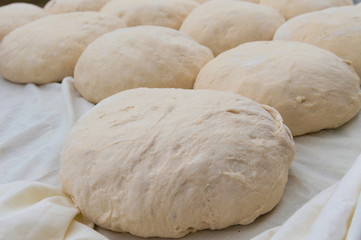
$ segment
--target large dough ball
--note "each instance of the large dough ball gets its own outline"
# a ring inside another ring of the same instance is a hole
[[[101,12],[107,13],[116,16],[120,18],[125,22],[128,27],[142,25],[154,25],[168,27],[176,29],[179,29],[182,23],[187,16],[193,9],[199,5],[195,2],[191,0],[153,0],[155,1],[147,0],[114,0],[105,5],[102,9]]]
[[[274,8],[281,12],[286,19],[289,19],[302,14],[310,12],[322,10],[327,8],[343,6],[348,5],[353,5],[352,0],[260,0],[260,4],[266,5]]]
[[[81,12],[48,16],[40,19],[16,29],[6,36],[3,40],[0,46],[0,72],[8,80],[19,83],[32,83],[41,84],[60,81],[65,77],[73,75],[75,65],[81,53],[87,45],[101,35],[105,33],[125,26],[123,22],[115,17],[93,12],[79,13]]]
[[[361,13],[357,7],[352,6],[350,7],[342,7],[332,8],[316,12],[301,15],[288,21],[279,28],[275,34],[274,39],[277,40],[290,40],[306,42],[331,51],[342,58],[352,61],[352,65],[355,69],[359,76],[361,76]]]
[[[51,0],[45,5],[44,9],[50,13],[53,14],[66,13],[70,12],[83,11],[99,11],[106,3],[110,1],[111,0]]]
[[[169,28],[153,26],[139,26],[118,30],[104,35],[89,45],[79,59],[75,69],[74,77],[76,89],[80,92],[82,96],[91,102],[96,103],[107,97],[124,90],[141,87],[162,88],[186,88],[191,89],[200,70],[205,64],[213,58],[212,52],[207,48],[199,44],[188,36],[175,30]]]
[[[360,79],[351,66],[342,59],[330,52],[305,43],[286,41],[272,41],[268,42],[256,42],[244,44],[236,48],[223,53],[207,64],[201,71],[196,80],[195,89],[211,89],[235,92],[252,99],[260,103],[269,105],[277,109],[283,117],[285,123],[294,135],[299,135],[327,128],[336,128],[348,121],[359,111],[361,103]]]
[[[0,43],[4,37],[10,32],[15,29],[21,26],[48,15],[48,13],[41,8],[31,4],[23,3],[15,3],[7,5],[0,7]]]
[[[205,3],[196,8],[190,13],[181,26],[180,31],[186,33],[194,38],[198,42],[210,48],[215,55],[246,42],[261,40],[272,40],[274,33],[279,26],[285,22],[284,17],[277,11],[273,8],[247,2],[230,0],[214,0]]]
[[[278,112],[271,107],[263,106],[241,96],[220,91],[173,89],[133,89],[115,95],[82,117],[72,128],[62,151],[60,177],[63,189],[74,201],[84,216],[103,228],[127,232],[144,237],[181,237],[191,232],[203,229],[220,229],[237,224],[248,224],[254,221],[258,216],[271,210],[279,201],[286,183],[289,166],[294,156],[294,144],[288,128],[284,125]]]

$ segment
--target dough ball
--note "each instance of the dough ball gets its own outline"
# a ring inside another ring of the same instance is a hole
[[[152,1],[148,0],[114,0],[105,5],[102,9],[101,12],[110,14],[118,17],[124,21],[128,27],[142,25],[154,25],[168,27],[176,29],[179,29],[182,23],[186,17],[193,9],[199,5],[195,2],[191,0],[156,0]]]
[[[327,8],[343,6],[348,5],[353,5],[352,0],[260,0],[260,4],[266,5],[274,8],[281,12],[287,20],[299,15],[310,12],[322,10]]]
[[[51,0],[45,5],[44,9],[48,12],[52,14],[56,14],[72,12],[81,11],[99,11],[106,3],[110,1],[111,0]]]
[[[212,52],[207,48],[199,44],[188,36],[175,30],[169,28],[153,26],[139,26],[118,30],[104,35],[89,45],[79,59],[75,69],[74,77],[76,89],[90,102],[97,103],[103,99],[121,91],[133,88],[143,87],[158,88],[186,88],[191,89],[200,70],[205,64],[213,58]]]
[[[0,7],[0,43],[4,37],[10,32],[15,29],[21,26],[48,15],[48,13],[41,8],[36,6],[32,4],[22,3],[15,3],[7,5]]]
[[[192,36],[196,41],[203,45],[208,47],[212,50],[214,55],[218,55],[222,52],[235,47],[246,42],[261,40],[272,40],[274,33],[279,26],[285,22],[284,17],[277,11],[273,8],[247,2],[230,0],[213,0],[201,5],[192,11],[185,20],[181,26],[180,31]]]
[[[360,79],[348,62],[325,50],[305,43],[286,41],[271,41],[267,42],[255,42],[243,44],[236,48],[223,53],[207,64],[201,71],[197,78],[194,89],[210,89],[228,91],[232,91],[254,100],[260,103],[269,105],[277,109],[283,117],[285,123],[290,129],[294,136],[317,131],[327,128],[336,128],[348,121],[359,111],[361,104]]]
[[[82,117],[72,128],[62,151],[60,177],[63,189],[74,201],[84,216],[103,228],[127,232],[144,237],[181,237],[189,233],[204,229],[220,229],[237,224],[250,224],[260,215],[269,211],[279,202],[287,180],[289,166],[294,156],[294,143],[287,127],[283,124],[279,113],[273,108],[260,105],[242,96],[219,91],[174,89],[134,89],[122,92],[106,100]]]
[[[352,6],[348,7],[342,7],[332,8],[316,12],[301,15],[288,21],[279,28],[275,34],[274,39],[277,40],[287,40],[300,41],[318,46],[333,52],[340,57],[351,61],[352,65],[355,69],[359,76],[361,76],[361,13],[358,8]]]
[[[115,17],[93,12],[86,12],[82,13],[78,12],[48,16],[35,21],[16,29],[6,36],[0,45],[0,72],[8,80],[19,83],[32,83],[41,84],[60,81],[65,77],[73,75],[75,65],[81,53],[87,45],[101,35],[105,33],[125,26],[123,22]]]

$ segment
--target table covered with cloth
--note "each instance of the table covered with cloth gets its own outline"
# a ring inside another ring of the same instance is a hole
[[[62,191],[58,175],[60,167],[60,150],[69,130],[79,117],[94,106],[81,97],[74,87],[73,78],[67,77],[60,83],[53,83],[39,86],[32,84],[23,85],[12,83],[0,78],[0,240],[25,239],[31,240],[48,239],[115,239],[124,240],[142,239],[126,233],[116,233],[102,229],[83,218],[74,204]],[[189,240],[249,240],[290,239],[361,240],[361,156],[361,113],[340,128],[333,130],[325,130],[295,138],[296,146],[296,156],[290,168],[288,181],[281,201],[272,211],[260,217],[252,224],[245,226],[233,226],[223,230],[214,231],[206,230],[190,234],[182,239]]]

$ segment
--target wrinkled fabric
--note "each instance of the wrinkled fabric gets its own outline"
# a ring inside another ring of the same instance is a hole
[[[329,188],[323,191],[307,203],[281,226],[276,228],[271,229],[251,240],[282,240],[286,239],[299,240],[339,240],[343,239],[350,240],[360,240],[361,238],[361,175],[361,154],[355,163],[341,181]]]
[[[92,223],[83,219],[75,205],[61,190],[45,184],[36,182],[29,182],[19,181],[0,185],[0,239],[23,240],[38,240],[42,239],[53,240],[74,240],[78,239],[97,240],[106,240],[106,238],[92,229],[93,225]]]

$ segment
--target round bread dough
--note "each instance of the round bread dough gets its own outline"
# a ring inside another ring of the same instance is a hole
[[[51,0],[45,5],[44,9],[48,12],[52,14],[56,14],[72,12],[81,11],[98,11],[107,3],[112,0]]]
[[[60,81],[67,76],[72,76],[76,62],[84,49],[87,45],[101,35],[105,33],[125,26],[121,20],[115,17],[103,14],[92,12],[78,12],[48,16],[35,21],[16,29],[6,36],[0,45],[0,71],[3,77],[11,81],[19,83],[32,83],[41,84]]]
[[[169,28],[154,26],[139,26],[118,30],[104,35],[96,40],[88,46],[79,59],[76,65],[74,75],[75,87],[85,99],[93,103],[97,103],[103,99],[121,91],[133,88],[143,87],[158,88],[186,88],[191,89],[200,70],[205,64],[213,58],[212,52],[207,48],[199,44],[185,34]]]
[[[287,20],[299,15],[310,12],[322,10],[327,8],[343,6],[348,5],[353,5],[353,1],[351,0],[294,0],[260,0],[260,4],[266,5],[274,8],[281,12]]]
[[[235,47],[246,42],[261,40],[272,40],[274,33],[279,26],[285,22],[284,17],[277,11],[270,7],[241,1],[227,0],[215,0],[204,3],[190,13],[181,26],[180,30],[194,38],[198,42],[210,48],[215,56],[222,52]]]
[[[113,15],[118,17],[123,20],[128,27],[142,25],[154,25],[168,27],[176,29],[179,29],[182,23],[187,16],[195,7],[200,5],[191,0],[156,0],[152,1],[148,0],[113,0],[104,6],[101,10],[101,12]]]
[[[62,151],[60,177],[63,189],[74,201],[83,215],[101,227],[115,231],[129,232],[135,235],[145,237],[181,237],[191,232],[203,229],[220,229],[237,224],[250,224],[260,215],[269,211],[279,202],[287,180],[289,166],[294,156],[294,144],[292,136],[276,110],[267,106],[262,106],[240,95],[218,91],[174,89],[145,89],[141,88],[122,92],[107,99],[80,119],[72,128]]]
[[[288,41],[270,41],[268,42],[255,42],[243,44],[238,47],[223,53],[207,64],[202,69],[198,76],[194,86],[195,89],[211,89],[235,92],[263,104],[269,105],[277,109],[283,117],[285,123],[290,129],[294,136],[305,134],[327,128],[337,128],[352,118],[359,111],[361,104],[360,79],[348,62],[325,50],[305,43]]]
[[[10,32],[15,29],[21,26],[48,15],[48,13],[41,8],[32,4],[22,3],[15,3],[7,5],[0,7],[0,43],[4,37]]]
[[[274,37],[275,40],[287,40],[300,41],[318,46],[333,52],[340,57],[351,61],[353,67],[361,78],[361,15],[359,9],[353,6],[348,7],[342,7],[332,8],[316,12],[301,15],[288,21],[277,30]]]

